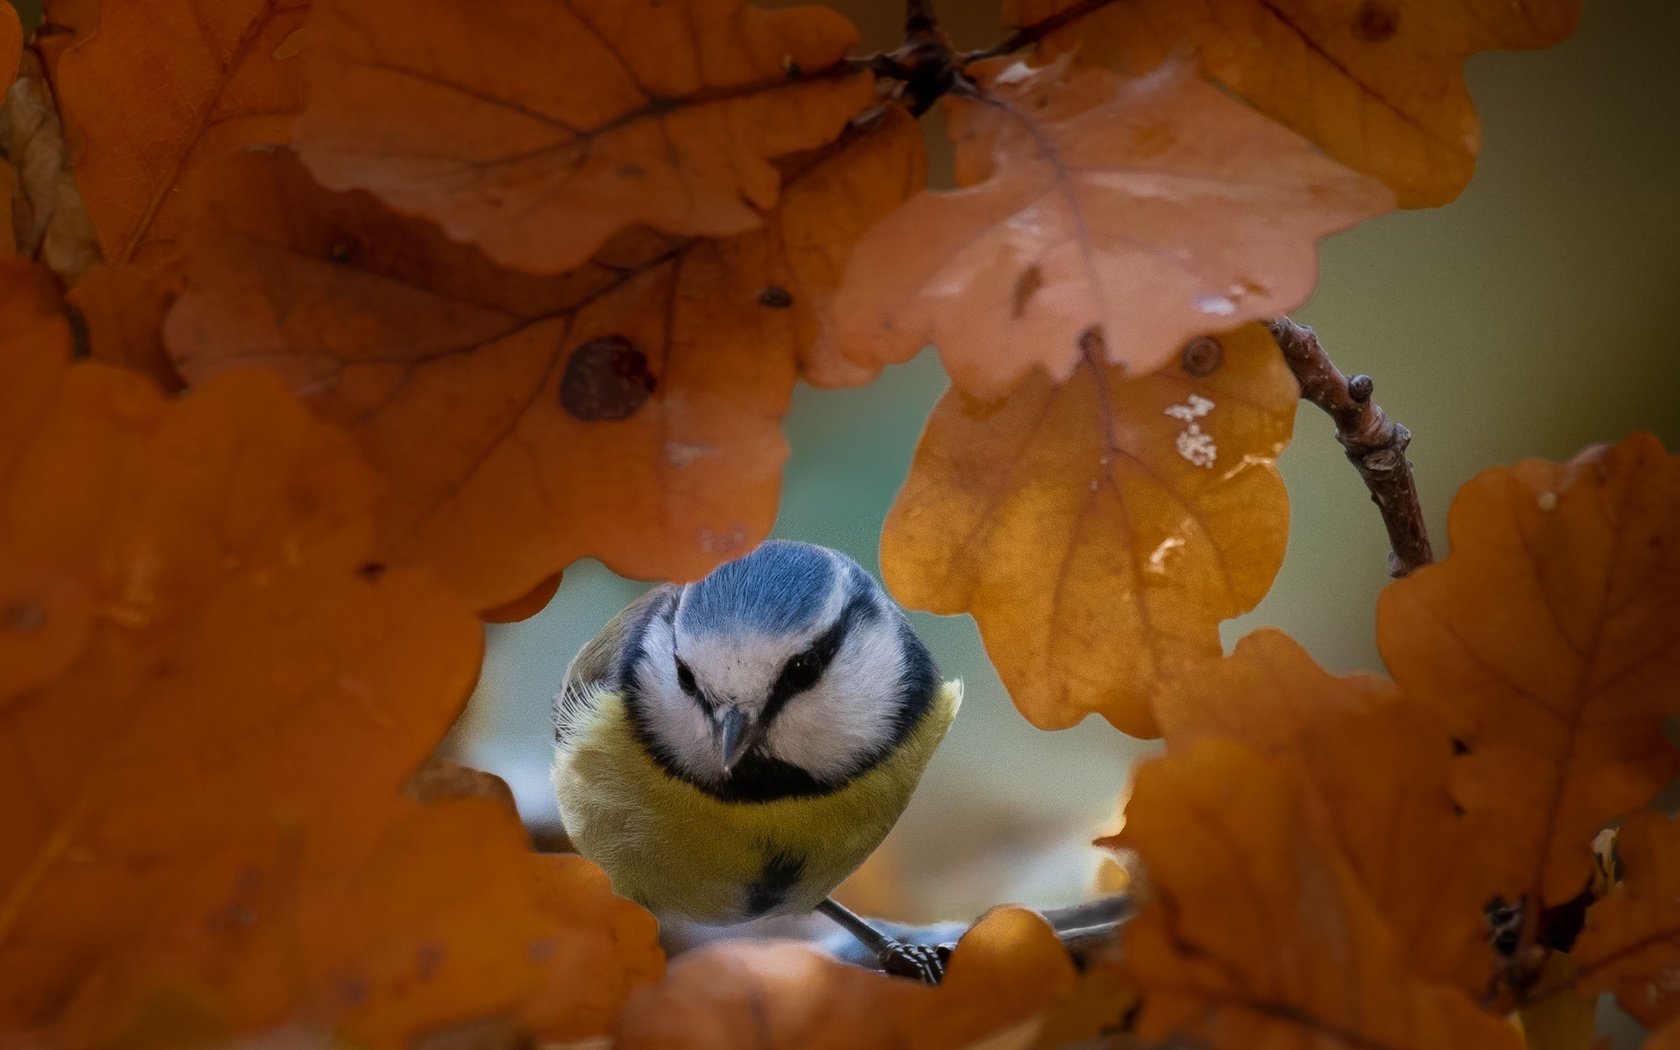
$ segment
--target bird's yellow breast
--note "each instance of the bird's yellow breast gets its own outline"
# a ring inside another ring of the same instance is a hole
[[[961,700],[960,682],[946,682],[906,740],[879,764],[829,794],[758,802],[725,802],[666,772],[636,739],[620,693],[602,692],[570,728],[557,756],[553,774],[566,831],[580,852],[606,870],[616,891],[660,914],[681,915],[700,922],[727,923],[761,915],[809,912],[875,849],[901,814],[928,760],[950,726]]]

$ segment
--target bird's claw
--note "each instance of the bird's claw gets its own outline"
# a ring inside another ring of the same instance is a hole
[[[944,976],[945,968],[954,946],[949,944],[928,946],[897,941],[892,941],[880,954],[878,963],[883,971],[891,975],[912,978],[929,985],[938,985]]]

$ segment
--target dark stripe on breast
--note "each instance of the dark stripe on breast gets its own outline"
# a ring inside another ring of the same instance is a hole
[[[789,893],[803,875],[807,863],[804,855],[780,849],[768,851],[756,880],[747,887],[746,913],[748,917],[759,917],[775,909],[785,902]]]

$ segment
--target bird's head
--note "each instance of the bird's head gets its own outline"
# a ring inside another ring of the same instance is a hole
[[[773,540],[695,583],[677,589],[646,619],[625,671],[639,729],[667,766],[697,784],[746,798],[815,793],[835,787],[878,761],[912,729],[940,683],[933,662],[903,615],[869,574],[844,554],[809,544]]]

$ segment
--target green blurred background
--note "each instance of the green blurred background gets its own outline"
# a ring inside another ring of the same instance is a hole
[[[1484,121],[1485,145],[1477,177],[1460,200],[1439,210],[1390,214],[1325,244],[1320,288],[1296,317],[1314,325],[1342,369],[1375,376],[1377,400],[1414,432],[1412,452],[1438,553],[1449,547],[1444,518],[1455,489],[1481,468],[1525,457],[1563,458],[1638,428],[1654,430],[1669,448],[1680,446],[1680,342],[1670,317],[1680,276],[1680,5],[1670,0],[1589,0],[1577,38],[1549,52],[1480,55],[1468,63],[1469,81]],[[946,674],[964,678],[968,696],[961,716],[892,837],[865,904],[908,920],[969,916],[1000,900],[1055,905],[1087,894],[1096,857],[1087,840],[1112,818],[1130,764],[1154,746],[1124,737],[1097,718],[1058,734],[1036,731],[1019,716],[993,672],[970,618],[913,615]],[[1282,460],[1294,526],[1287,559],[1272,593],[1254,613],[1225,625],[1226,644],[1263,623],[1285,628],[1333,670],[1377,669],[1373,602],[1386,581],[1384,530],[1323,415],[1303,405],[1294,444]],[[792,445],[777,535],[837,546],[875,570],[880,524],[908,466],[924,417],[947,384],[934,356],[925,354],[866,388],[837,393],[800,388],[785,427]],[[450,745],[467,761],[507,778],[528,821],[539,831],[557,821],[546,779],[550,753],[548,706],[568,660],[605,620],[643,588],[588,562],[571,567],[556,598],[541,614],[521,624],[492,628],[484,679]],[[864,28],[866,47],[893,46],[901,4],[838,4]],[[989,42],[995,4],[945,2],[941,11],[963,43]]]

